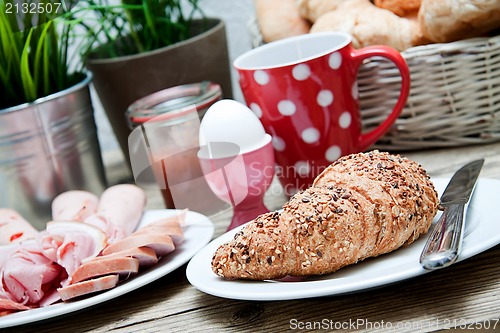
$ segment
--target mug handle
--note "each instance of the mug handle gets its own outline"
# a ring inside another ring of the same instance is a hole
[[[389,130],[393,123],[397,120],[405,105],[409,94],[410,86],[410,75],[408,66],[406,62],[399,52],[389,47],[383,46],[370,46],[360,49],[352,49],[351,56],[357,72],[364,59],[371,57],[378,56],[386,58],[393,62],[399,70],[402,79],[401,84],[401,90],[397,101],[392,111],[386,119],[377,127],[371,131],[360,135],[358,151],[363,151],[367,149]]]

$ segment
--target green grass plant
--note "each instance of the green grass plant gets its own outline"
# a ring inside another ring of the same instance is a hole
[[[57,15],[48,12],[33,14],[29,12],[21,16],[6,12],[8,7],[12,13],[16,0],[0,0],[0,110],[33,101],[37,99],[68,88],[77,83],[83,78],[83,62],[87,57],[100,58],[110,58],[141,53],[168,46],[192,37],[190,29],[192,20],[204,16],[198,4],[199,0],[120,0],[24,0],[28,4],[64,3]],[[75,51],[70,54],[70,44]]]
[[[174,44],[192,37],[190,29],[192,19],[205,16],[199,6],[199,0],[121,0],[121,2],[106,0],[81,0],[77,6],[78,10],[74,11],[73,19],[78,22],[85,30],[86,34],[83,40],[87,41],[87,45],[82,47],[83,58],[111,58],[136,54],[153,50]]]
[[[65,89],[73,85],[82,79],[82,73],[71,71],[70,66],[71,60],[68,54],[69,45],[73,42],[73,25],[65,21],[64,17],[55,17],[54,13],[42,13],[34,14],[29,12],[21,16],[16,14],[12,6],[17,1],[9,0],[0,0],[0,110],[33,101],[39,98]],[[55,1],[36,1],[26,0],[27,3],[52,3]],[[10,13],[7,13],[7,8],[10,8]]]

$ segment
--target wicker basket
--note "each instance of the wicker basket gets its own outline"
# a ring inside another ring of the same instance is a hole
[[[391,129],[377,144],[380,149],[405,150],[478,144],[500,141],[500,36],[490,38],[478,38],[444,44],[434,44],[411,48],[401,53],[409,65],[411,76],[411,84],[410,95],[402,114]],[[398,69],[391,63],[381,59],[373,59],[361,67],[358,78],[363,118],[366,129],[376,126],[390,112],[398,97],[400,81]]]
[[[433,44],[411,48],[401,53],[410,67],[411,79],[410,95],[401,115],[389,132],[377,142],[376,148],[387,150],[410,150],[480,144],[500,141],[500,36],[488,38],[478,38],[443,44]],[[381,123],[391,111],[399,95],[400,81],[399,72],[393,63],[381,58],[373,58],[361,66],[358,76],[360,99],[364,130],[367,131]],[[262,39],[255,20],[251,20],[248,25],[254,48],[262,43]]]

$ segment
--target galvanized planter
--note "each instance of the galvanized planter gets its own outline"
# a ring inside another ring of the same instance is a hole
[[[43,229],[51,214],[50,206],[54,197],[63,191],[77,189],[86,190],[99,194],[104,190],[106,183],[89,90],[90,74],[80,83],[63,91],[41,98],[33,102],[1,110],[0,111],[0,206],[14,209],[39,229]]]

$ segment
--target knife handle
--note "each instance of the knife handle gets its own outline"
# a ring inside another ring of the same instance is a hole
[[[420,262],[425,269],[433,270],[446,267],[452,264],[457,260],[461,247],[461,241],[464,223],[464,214],[465,204],[451,204],[443,209],[444,211],[430,235],[425,245],[420,258]]]

